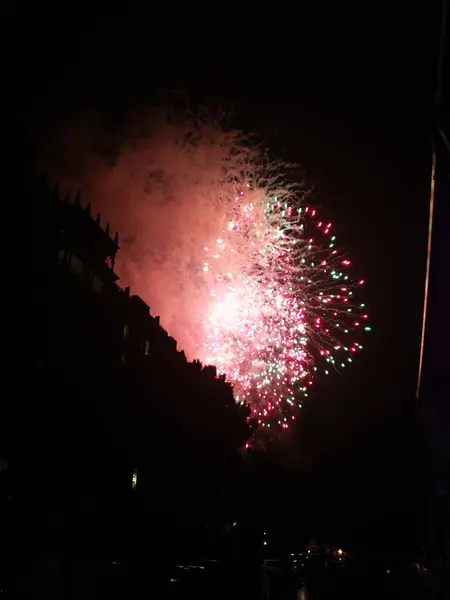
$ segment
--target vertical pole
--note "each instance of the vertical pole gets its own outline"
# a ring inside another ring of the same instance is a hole
[[[428,297],[430,273],[433,223],[434,211],[435,183],[436,161],[436,153],[434,139],[432,139],[432,155],[431,178],[430,192],[429,213],[428,235],[427,252],[425,279],[424,299],[423,308],[422,328],[420,348],[419,367],[418,378],[416,392],[416,399],[418,404],[421,388],[422,370],[423,366],[424,348],[427,317],[428,303]]]
[[[431,176],[428,233],[427,254],[424,297],[423,314],[418,376],[416,392],[416,400],[418,405],[420,395],[424,352],[427,315],[430,272],[432,241],[432,235],[434,212],[435,190],[436,164],[437,159],[434,135],[438,134],[438,131],[433,131],[432,140],[432,155]],[[434,101],[434,107],[435,119],[439,118],[442,88],[443,69],[446,35],[447,9],[447,4],[446,0],[442,0],[441,5],[441,15],[439,43],[438,51],[437,74],[436,89]]]

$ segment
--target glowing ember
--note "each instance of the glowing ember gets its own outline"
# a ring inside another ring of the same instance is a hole
[[[203,320],[204,342],[198,353],[203,361],[217,366],[234,385],[236,400],[250,403],[253,415],[263,427],[280,426],[288,429],[288,420],[293,419],[292,410],[299,405],[315,378],[320,358],[324,363],[324,371],[327,375],[330,368],[342,368],[352,361],[351,354],[363,347],[354,338],[360,327],[358,318],[365,319],[367,315],[356,316],[363,312],[364,305],[357,305],[353,300],[353,287],[364,282],[352,280],[349,270],[351,261],[337,253],[331,223],[325,224],[317,218],[317,211],[306,206],[296,206],[276,196],[271,197],[262,190],[252,190],[248,184],[245,194],[240,189],[235,197],[235,203],[225,217],[221,234],[213,247],[205,247],[204,273],[209,285],[209,303]]]

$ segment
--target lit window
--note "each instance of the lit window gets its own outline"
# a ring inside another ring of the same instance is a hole
[[[132,479],[132,489],[136,489],[137,485],[137,470],[136,468],[133,472]]]
[[[129,327],[128,325],[124,325],[123,335],[123,339],[127,339],[129,335]]]
[[[148,340],[146,340],[144,344],[144,354],[147,356],[149,353],[149,349],[150,345]]]
[[[97,293],[101,293],[103,290],[104,284],[102,280],[94,273],[91,273],[90,284],[93,290],[97,292]]]
[[[76,255],[72,254],[70,258],[70,267],[72,271],[79,275],[83,275],[84,269],[84,265],[83,263]]]

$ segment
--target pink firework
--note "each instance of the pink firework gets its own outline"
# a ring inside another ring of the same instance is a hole
[[[203,270],[209,286],[209,303],[203,320],[204,340],[200,353],[204,361],[215,365],[234,385],[236,401],[249,403],[254,418],[264,427],[287,428],[320,369],[327,375],[331,369],[342,369],[352,362],[354,353],[361,349],[359,332],[369,329],[364,304],[357,304],[355,289],[364,282],[351,277],[351,260],[338,252],[331,222],[321,220],[317,211],[305,205],[297,205],[277,195],[273,196],[259,189],[253,190],[248,184],[235,194],[235,202],[225,216],[221,234],[212,247],[205,247]]]
[[[191,361],[196,358],[213,365],[233,383],[237,402],[248,402],[262,429],[287,429],[317,376],[346,368],[361,348],[361,334],[369,328],[364,305],[357,297],[362,280],[353,276],[351,259],[338,251],[332,225],[307,204],[301,189],[284,185],[283,177],[290,165],[270,164],[241,132],[224,131],[220,122],[206,115],[199,119],[157,111],[134,116],[119,137],[103,130],[98,122],[79,120],[61,127],[58,134],[42,136],[51,145],[40,159],[42,169],[73,194],[81,188],[83,196],[120,234],[121,250],[117,266],[122,284],[132,286],[133,292],[142,296]],[[110,153],[96,152],[110,141]]]

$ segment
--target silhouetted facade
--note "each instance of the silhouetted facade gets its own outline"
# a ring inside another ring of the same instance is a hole
[[[192,448],[206,444],[210,449],[222,447],[220,452],[230,453],[243,444],[251,433],[246,422],[246,408],[235,405],[231,386],[222,377],[218,377],[214,367],[204,367],[196,361],[190,363],[161,325],[158,317],[152,316],[148,305],[138,296],[130,295],[129,287],[124,290],[117,285],[118,277],[113,270],[118,249],[118,233],[110,237],[109,224],[102,228],[100,213],[94,220],[90,215],[90,205],[82,209],[79,194],[73,202],[59,200],[57,188],[52,194],[42,186],[40,191],[41,201],[36,203],[35,225],[36,229],[34,261],[34,295],[33,304],[39,343],[33,352],[37,376],[53,371],[58,373],[88,371],[90,376],[103,383],[104,395],[113,387],[112,396],[119,394],[117,390],[125,389],[126,403],[132,405],[142,419],[165,423],[170,436],[184,436],[186,444]]]
[[[141,561],[157,547],[162,558],[176,545],[176,531],[188,524],[202,523],[220,499],[222,487],[230,472],[230,462],[250,436],[247,407],[235,404],[232,386],[211,367],[204,367],[198,362],[190,363],[142,299],[119,287],[114,267],[119,247],[118,233],[111,237],[108,223],[103,225],[100,214],[92,218],[89,205],[82,208],[79,195],[72,201],[59,199],[57,187],[53,192],[40,182],[31,181],[22,187],[33,199],[32,276],[27,315],[28,331],[24,346],[29,363],[5,414],[8,427],[2,442],[10,469],[14,476],[15,494],[22,504],[14,536],[22,534],[27,540],[22,546],[51,564],[57,563],[65,586],[80,578],[69,574],[78,553],[88,563],[135,552]],[[66,597],[60,588],[58,597]]]

